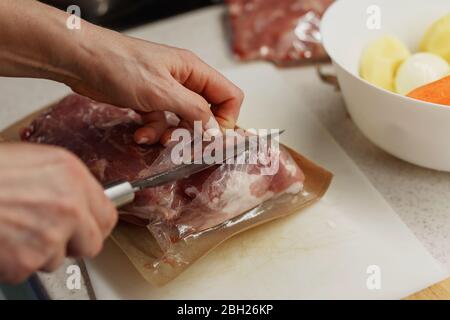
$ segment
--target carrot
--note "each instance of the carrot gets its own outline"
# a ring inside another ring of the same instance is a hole
[[[446,105],[450,106],[450,76],[447,77],[415,89],[406,96],[420,100],[438,104]]]

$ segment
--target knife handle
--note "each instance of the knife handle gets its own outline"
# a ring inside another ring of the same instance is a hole
[[[135,189],[130,182],[121,182],[108,186],[104,191],[105,195],[114,203],[117,208],[121,207],[133,201],[135,197]]]

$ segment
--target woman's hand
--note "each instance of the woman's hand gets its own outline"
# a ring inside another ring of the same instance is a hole
[[[136,142],[141,143],[153,143],[157,141],[168,126],[162,111],[169,111],[174,113],[184,120],[185,125],[190,124],[196,120],[201,120],[204,129],[234,128],[238,117],[243,97],[242,91],[217,71],[205,63],[192,52],[185,50],[149,42],[125,36],[105,29],[95,28],[86,32],[84,36],[85,45],[96,43],[91,49],[90,53],[84,58],[86,68],[85,73],[81,75],[80,80],[69,84],[74,91],[97,100],[125,107],[129,107],[145,113],[146,126],[136,132]]]
[[[201,120],[204,129],[217,128],[218,124],[224,128],[234,128],[243,98],[242,91],[218,72],[189,51],[137,39],[81,21],[80,29],[69,29],[66,24],[69,14],[33,0],[1,0],[0,5],[0,76],[45,78],[65,83],[75,91],[96,100],[123,107],[128,107],[144,113],[147,125],[136,133],[136,141],[143,143],[155,143],[168,126],[162,111],[171,111],[184,121],[183,125],[191,125],[193,120]]]
[[[113,205],[105,196],[102,188],[90,174],[85,166],[71,153],[55,147],[27,144],[23,143],[19,144],[1,143],[0,149],[0,282],[18,283],[24,280],[32,273],[38,270],[51,271],[60,265],[66,255],[81,257],[92,257],[99,253],[105,238],[111,231],[117,220],[117,212]]]

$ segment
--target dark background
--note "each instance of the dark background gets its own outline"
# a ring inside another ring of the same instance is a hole
[[[121,30],[148,22],[153,21],[200,8],[221,3],[224,0],[42,0],[40,1],[59,8],[65,11],[71,5],[78,5],[81,10],[81,17],[89,21],[105,27]]]

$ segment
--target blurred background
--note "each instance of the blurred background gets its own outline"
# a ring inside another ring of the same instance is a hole
[[[42,0],[40,1],[65,10],[71,5],[78,5],[81,10],[81,17],[96,24],[117,30],[121,30],[148,22],[153,21],[196,9],[216,4],[223,3],[223,0]]]

